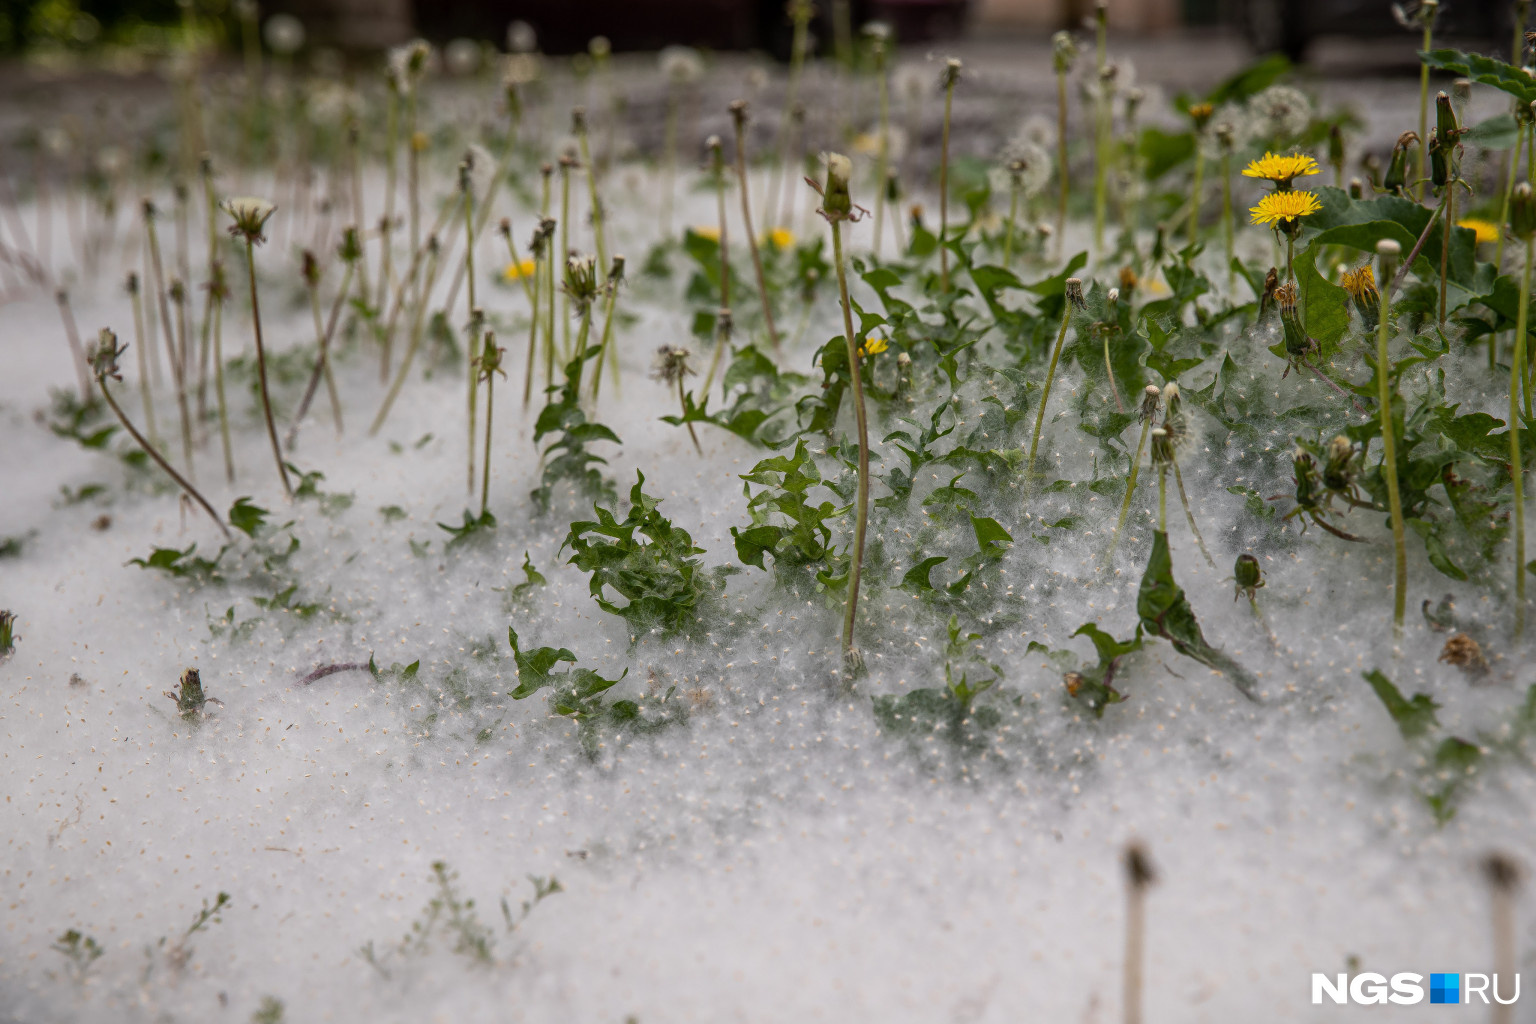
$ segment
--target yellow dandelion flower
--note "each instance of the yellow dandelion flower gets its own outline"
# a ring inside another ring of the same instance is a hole
[[[687,229],[693,234],[701,238],[718,242],[721,234],[716,226],[695,226]]]
[[[791,249],[795,242],[795,236],[790,230],[782,228],[775,228],[765,235],[764,242],[776,249],[782,251]]]
[[[1375,305],[1379,300],[1379,293],[1375,282],[1371,263],[1368,261],[1355,270],[1346,271],[1342,276],[1341,285],[1358,305]]]
[[[865,344],[857,351],[861,360],[873,355],[880,354],[888,349],[888,340],[877,336],[870,336],[865,339]]]
[[[876,134],[866,132],[856,136],[852,143],[852,149],[859,154],[872,156],[879,155],[880,141]]]
[[[1259,225],[1276,225],[1315,213],[1321,208],[1317,197],[1310,191],[1277,191],[1264,196],[1255,207],[1251,208],[1252,223]]]
[[[1243,176],[1269,180],[1287,188],[1294,178],[1319,174],[1320,170],[1314,158],[1298,153],[1288,156],[1281,156],[1266,152],[1265,157],[1252,161],[1242,172]]]
[[[503,271],[503,279],[509,282],[516,281],[532,276],[535,272],[536,264],[531,258],[515,262],[509,262]]]
[[[1479,244],[1487,242],[1497,242],[1500,236],[1500,228],[1492,222],[1476,218],[1465,218],[1457,221],[1457,226],[1471,230],[1475,233],[1475,242]]]
[[[426,133],[421,131],[417,131],[410,137],[409,142],[411,148],[417,152],[424,152],[428,147],[429,143],[429,139]]]

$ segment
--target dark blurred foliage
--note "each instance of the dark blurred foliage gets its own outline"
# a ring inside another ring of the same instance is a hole
[[[168,32],[183,28],[183,10],[177,0],[0,0],[0,51],[15,52],[30,49],[86,50],[99,45],[152,45],[164,41]],[[227,0],[194,0],[190,14],[200,31],[224,35],[232,13]]]

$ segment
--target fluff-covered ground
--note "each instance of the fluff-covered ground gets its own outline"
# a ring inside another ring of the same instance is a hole
[[[662,423],[676,396],[646,375],[656,346],[689,341],[685,258],[674,252],[670,279],[632,275],[619,342],[622,377],[594,413],[624,440],[600,449],[622,496],[639,473],[711,566],[736,566],[705,627],[681,638],[638,634],[596,605],[561,542],[590,508],[559,499],[545,516],[528,500],[541,469],[519,394],[527,309],[519,286],[493,284],[502,242],[481,245],[483,305],[504,325],[512,377],[498,388],[491,504],[499,526],[482,544],[444,550],[466,499],[462,363],[415,375],[377,438],[364,429],[382,394],[372,349],[343,343],[335,366],[347,430],[335,436],[323,390],[291,456],[328,496],[284,502],[247,373],[230,373],[237,483],[225,484],[212,425],[197,456],[198,481],[220,511],[245,494],[270,512],[268,533],[237,541],[221,581],[200,586],[127,564],[158,547],[217,552],[221,536],[151,470],[126,469],[113,450],[89,450],[46,429],[48,390],[74,380],[53,298],[41,292],[0,307],[0,533],[21,542],[0,564],[0,607],[16,612],[17,652],[0,666],[0,1020],[248,1020],[270,997],[294,1020],[1118,1020],[1126,843],[1143,843],[1159,874],[1149,898],[1147,1020],[1334,1019],[1352,1011],[1309,1005],[1312,971],[1492,971],[1487,896],[1475,865],[1489,849],[1528,849],[1534,781],[1517,756],[1488,760],[1438,827],[1415,790],[1421,766],[1360,674],[1380,667],[1407,693],[1431,694],[1447,734],[1502,736],[1527,684],[1516,654],[1488,645],[1494,668],[1484,685],[1435,660],[1444,638],[1415,619],[1399,644],[1387,626],[1391,574],[1381,526],[1354,519],[1373,543],[1350,547],[1315,530],[1277,545],[1244,517],[1235,481],[1267,498],[1292,486],[1252,451],[1205,444],[1198,414],[1185,478],[1220,572],[1201,562],[1179,512],[1169,512],[1175,569],[1207,634],[1256,675],[1261,702],[1159,642],[1125,658],[1115,682],[1131,698],[1097,719],[1066,697],[1061,664],[1030,643],[1092,659],[1081,623],[1127,637],[1150,538],[1150,497],[1140,502],[1111,572],[1100,565],[1118,502],[1096,496],[980,486],[975,510],[1006,524],[1015,538],[991,579],[976,649],[946,655],[946,615],[897,587],[926,514],[918,507],[882,541],[886,585],[867,588],[859,630],[869,672],[849,688],[839,674],[840,602],[738,563],[729,528],[748,524],[739,476],[770,453],[706,425],[696,455],[685,431]],[[563,647],[670,722],[648,733],[605,728],[591,745],[539,695],[517,701],[508,626],[525,646]],[[945,660],[1001,670],[984,702],[997,716],[979,746],[882,729],[872,699],[944,685]],[[314,343],[289,244],[259,252],[267,336],[276,354]],[[85,337],[104,325],[133,340],[121,275],[138,260],[136,236],[70,292]],[[615,250],[643,254],[654,241],[654,178],[621,168],[613,177]],[[1467,622],[1503,624],[1498,602],[1446,582],[1415,555],[1413,604],[1451,589]],[[826,288],[781,366],[810,374],[812,352],[842,328],[833,293]],[[1264,552],[1263,625],[1233,595],[1225,566],[1247,549]],[[1044,442],[1064,477],[1087,478],[1092,450],[1063,416]],[[190,724],[162,694],[190,667],[221,706]],[[1283,362],[1238,334],[1248,380],[1278,394]],[[239,275],[224,327],[228,355],[249,354],[248,311]],[[678,224],[711,224],[713,197],[679,187]],[[955,422],[986,415],[986,383],[969,380],[952,403]],[[72,929],[102,950],[82,975],[56,947]],[[920,552],[961,558],[976,546],[968,531],[944,529]],[[137,419],[135,352],[116,394]],[[375,660],[381,675],[351,668],[305,683],[317,667]],[[156,406],[163,435],[174,430],[174,401],[163,387]],[[1283,383],[1315,405],[1332,401],[1319,383]],[[457,897],[445,904],[432,870],[441,861]],[[279,410],[291,410],[299,384],[276,384]],[[523,589],[525,554],[547,583]],[[529,209],[508,201],[522,243]],[[1070,365],[1057,394],[1087,386]],[[218,918],[188,930],[226,892]],[[539,901],[530,875],[560,887]]]

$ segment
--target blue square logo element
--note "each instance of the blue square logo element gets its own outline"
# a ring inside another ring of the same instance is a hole
[[[1430,978],[1430,1004],[1460,1004],[1460,973],[1431,973]]]

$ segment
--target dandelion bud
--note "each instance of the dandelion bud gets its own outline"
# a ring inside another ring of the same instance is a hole
[[[1512,192],[1510,204],[1510,229],[1513,236],[1526,242],[1536,235],[1536,196],[1529,182],[1521,182]]]
[[[729,103],[728,110],[738,131],[746,125],[748,104],[745,100],[739,99]]]
[[[962,62],[957,58],[949,58],[946,62],[940,78],[941,86],[947,89],[952,88],[959,80],[961,76]]]
[[[312,251],[307,249],[302,252],[302,266],[301,275],[307,286],[314,289],[319,283],[320,273],[317,261]]]
[[[126,350],[126,346],[118,347],[116,334],[109,328],[102,328],[99,333],[97,343],[87,355],[94,374],[99,381],[109,378],[118,381],[122,379],[118,364],[118,358]]]
[[[887,201],[894,204],[900,201],[900,187],[898,171],[892,168],[887,171],[885,186],[885,197]]]
[[[897,357],[897,364],[902,370],[906,370],[910,365],[912,361],[909,354],[905,352],[900,352]]]
[[[1155,385],[1150,384],[1145,387],[1140,410],[1140,419],[1146,421],[1154,418],[1160,410],[1160,389]]]
[[[1065,283],[1065,298],[1073,310],[1081,312],[1087,308],[1082,288],[1082,281],[1077,278],[1069,278]]]
[[[1436,130],[1446,145],[1450,145],[1454,143],[1460,132],[1456,117],[1450,97],[1443,91],[1439,91],[1436,97]]]
[[[1171,465],[1174,460],[1172,440],[1167,430],[1161,427],[1151,429],[1151,460],[1153,465],[1160,467]]]
[[[1437,128],[1430,131],[1429,150],[1431,173],[1431,182],[1436,189],[1443,189],[1450,179],[1450,150],[1454,143],[1448,141]]]
[[[338,247],[338,256],[345,263],[352,263],[362,257],[362,248],[356,227],[347,227],[343,233],[342,239]]]
[[[1224,152],[1229,152],[1233,149],[1235,140],[1235,128],[1229,123],[1224,121],[1217,124],[1213,130],[1219,145]]]
[[[1400,135],[1393,149],[1389,166],[1383,181],[1383,187],[1388,193],[1401,194],[1407,181],[1409,149],[1421,141],[1415,132],[1409,131]]]
[[[1071,33],[1064,31],[1057,31],[1052,38],[1053,63],[1055,71],[1059,74],[1066,74],[1071,68],[1079,54],[1079,49]]]
[[[1107,293],[1107,300],[1108,304],[1112,309],[1117,306],[1120,296],[1120,290],[1117,288],[1111,288]]]
[[[1337,168],[1341,168],[1345,160],[1345,148],[1343,136],[1339,125],[1335,124],[1330,127],[1328,139],[1328,162]]]
[[[126,289],[130,295],[138,294],[139,288],[139,277],[137,272],[131,272],[127,275],[126,284]]]
[[[1348,191],[1351,200],[1359,200],[1363,198],[1363,181],[1358,177],[1354,177],[1350,179]]]
[[[1197,132],[1203,132],[1215,109],[1211,103],[1199,103],[1191,105],[1188,109],[1188,113],[1194,123],[1195,128]]]
[[[1518,862],[1503,853],[1491,853],[1482,862],[1483,873],[1491,888],[1500,894],[1506,896],[1514,893],[1519,887],[1523,873]]]
[[[827,168],[823,198],[823,208],[829,216],[841,219],[847,219],[852,214],[852,205],[849,190],[849,181],[852,171],[852,164],[849,158],[841,154],[829,153],[826,160]]]
[[[1390,282],[1395,272],[1397,261],[1401,253],[1401,245],[1393,239],[1383,239],[1378,242],[1376,247],[1379,258],[1380,271],[1378,276],[1381,281]],[[1536,227],[1536,210],[1533,210],[1533,227]]]
[[[571,112],[572,134],[579,136],[586,133],[587,129],[586,116],[586,110],[581,105],[573,108]]]
[[[1458,78],[1453,81],[1452,96],[1453,103],[1464,110],[1471,99],[1471,80],[1466,78]]]
[[[183,282],[178,279],[172,279],[168,286],[167,291],[171,301],[179,305],[183,304],[186,300],[186,288]]]
[[[1253,600],[1256,590],[1264,586],[1261,565],[1255,556],[1246,553],[1236,556],[1233,571],[1236,588],[1234,600],[1239,596],[1246,596]]]

